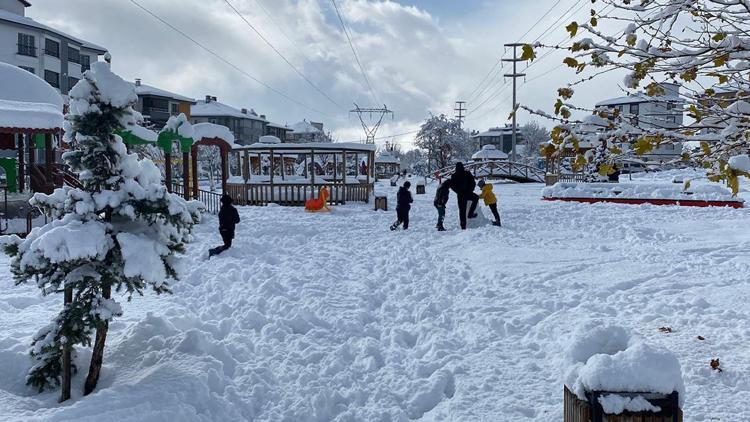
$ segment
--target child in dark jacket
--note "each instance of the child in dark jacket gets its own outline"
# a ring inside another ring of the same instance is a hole
[[[401,188],[399,188],[397,195],[397,204],[396,208],[397,216],[397,221],[389,228],[392,230],[396,230],[402,223],[404,230],[408,229],[409,223],[409,213],[411,205],[413,201],[412,196],[409,190],[411,185],[409,181],[406,181]]]
[[[436,191],[434,201],[434,205],[438,212],[438,221],[436,227],[438,231],[445,231],[444,224],[446,205],[448,201],[450,192],[450,180],[447,180],[441,184]]]
[[[209,257],[217,255],[230,248],[235,234],[235,227],[240,221],[237,209],[232,204],[232,197],[223,194],[220,200],[222,205],[218,214],[219,220],[219,231],[224,244],[209,251]]]

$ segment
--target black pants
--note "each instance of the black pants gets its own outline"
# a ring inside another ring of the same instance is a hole
[[[226,231],[220,231],[221,236],[224,244],[223,246],[224,250],[229,249],[232,245],[232,241],[234,236],[234,232]]]
[[[497,204],[495,202],[494,204],[490,204],[489,207],[494,217],[496,222],[499,224],[500,222],[500,216],[497,208]]]
[[[467,204],[470,200],[472,202],[469,210],[468,215],[473,215],[475,212],[478,204],[479,196],[472,192],[468,194],[460,196],[457,199],[458,203],[460,223],[461,229],[466,229],[467,219]]]
[[[404,229],[408,229],[409,223],[409,213],[410,209],[406,208],[407,209],[397,208],[397,221],[395,225],[396,227],[402,224]]]

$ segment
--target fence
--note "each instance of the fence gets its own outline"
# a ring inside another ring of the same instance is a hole
[[[198,189],[198,197],[191,199],[197,200],[203,203],[205,207],[205,212],[213,214],[218,214],[221,204],[220,202],[221,194],[200,189]],[[173,193],[184,197],[184,185],[179,183],[173,182],[172,191]]]
[[[281,184],[277,185],[263,184],[235,184],[227,183],[226,194],[231,196],[237,205],[266,205],[270,203],[276,203],[282,205],[296,206],[303,205],[307,199],[317,198],[320,188],[327,187],[329,194],[328,202],[330,205],[337,204],[343,204],[347,202],[369,202],[369,198],[373,188],[371,184],[347,184],[337,183],[303,184]]]

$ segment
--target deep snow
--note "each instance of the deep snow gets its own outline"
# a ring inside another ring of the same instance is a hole
[[[55,403],[60,391],[38,394],[24,385],[29,339],[60,307],[61,297],[40,298],[34,285],[13,286],[6,257],[0,258],[0,419],[12,421],[56,420],[181,421],[247,420],[270,421],[378,420],[553,421],[562,420],[562,394],[568,349],[574,333],[583,326],[621,325],[652,345],[668,349],[677,356],[685,379],[685,421],[750,421],[750,357],[746,348],[749,340],[750,210],[542,202],[540,185],[498,184],[496,188],[504,227],[487,226],[462,232],[457,229],[455,197],[451,196],[444,234],[434,231],[433,186],[427,186],[427,195],[416,195],[409,231],[388,231],[396,212],[375,212],[365,205],[336,206],[331,213],[304,213],[302,209],[272,206],[243,208],[233,249],[206,262],[207,248],[221,244],[212,216],[197,228],[195,243],[189,246],[182,282],[174,284],[174,296],[150,296],[123,303],[124,316],[112,323],[100,386],[92,396],[80,398],[82,374],[75,379],[73,400],[62,405]],[[645,182],[668,181],[673,173],[633,176]],[[90,353],[81,349],[77,362],[85,375]],[[389,193],[389,206],[395,206],[395,189],[385,183],[377,189]],[[711,371],[709,360],[718,357],[724,372]],[[659,332],[659,327],[671,327],[672,333]]]

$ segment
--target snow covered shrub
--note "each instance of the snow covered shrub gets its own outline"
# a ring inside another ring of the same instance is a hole
[[[48,225],[34,229],[24,240],[14,236],[2,238],[6,253],[12,257],[11,270],[18,285],[33,279],[43,294],[62,293],[67,287],[72,290],[72,301],[46,326],[34,336],[31,353],[34,363],[27,376],[27,383],[41,390],[59,384],[62,370],[61,357],[64,344],[90,346],[92,333],[97,332],[89,374],[84,391],[87,395],[96,387],[109,321],[123,313],[121,307],[111,296],[112,290],[126,292],[128,300],[148,287],[158,294],[170,292],[169,282],[177,278],[175,254],[183,251],[185,242],[190,241],[192,226],[200,221],[199,204],[169,193],[163,185],[159,170],[150,160],[139,160],[135,154],[129,154],[121,138],[113,133],[135,123],[139,116],[132,106],[138,101],[134,88],[111,71],[107,63],[94,63],[70,93],[70,112],[65,123],[66,140],[73,147],[63,157],[72,170],[78,174],[83,188],[62,187],[48,195],[37,192],[29,202],[54,219]]]

